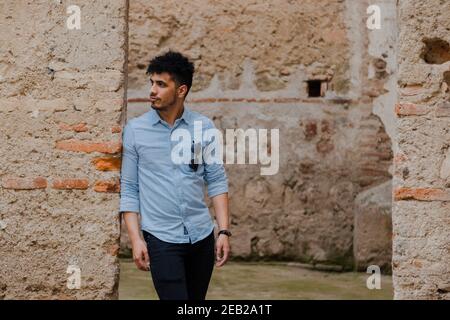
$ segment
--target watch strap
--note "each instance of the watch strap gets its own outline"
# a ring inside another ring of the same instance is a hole
[[[219,234],[217,235],[224,234],[228,236],[231,236],[232,235],[230,231],[225,229],[221,230],[217,233]]]

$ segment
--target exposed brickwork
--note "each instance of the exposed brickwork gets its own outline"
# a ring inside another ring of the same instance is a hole
[[[120,192],[120,181],[118,180],[113,180],[109,181],[98,181],[95,183],[94,190],[97,192],[118,193]]]
[[[53,181],[52,186],[55,189],[65,190],[72,189],[87,189],[89,186],[89,181],[86,179],[58,179]]]
[[[111,129],[111,133],[121,133],[122,131],[122,130],[121,126],[113,126]]]
[[[400,104],[396,105],[397,120],[396,141],[398,145],[394,163],[395,169],[393,215],[393,278],[395,299],[450,299],[450,270],[447,265],[450,260],[450,228],[448,216],[450,203],[449,154],[450,126],[448,97],[448,88],[445,83],[445,73],[448,69],[444,44],[449,42],[450,16],[450,2],[435,0],[399,0],[399,23],[400,27],[397,59],[400,63],[398,78]]]
[[[88,131],[88,126],[87,128],[86,123],[82,122],[82,123],[71,125],[69,125],[65,123],[61,123],[60,122],[59,127],[61,130],[70,131],[80,132],[84,132]]]
[[[450,191],[440,189],[424,188],[399,188],[394,191],[394,198],[396,201],[405,200],[434,201],[450,201]]]
[[[47,186],[47,181],[45,178],[41,177],[36,177],[38,178],[6,178],[2,179],[2,187],[6,189],[24,190],[41,189],[45,189]]]
[[[119,265],[116,248],[119,244],[118,193],[107,194],[95,192],[95,181],[119,179],[118,160],[103,161],[104,165],[92,163],[93,158],[114,154],[120,159],[123,113],[125,109],[125,64],[127,52],[127,0],[104,0],[94,1],[81,0],[74,3],[66,1],[3,1],[0,5],[0,128],[2,164],[0,168],[0,220],[5,223],[0,231],[0,299],[117,299]],[[68,29],[67,21],[71,15],[67,11],[70,4],[80,7],[81,30]],[[80,289],[70,289],[67,284],[72,274],[71,268],[80,268],[81,285]],[[105,185],[102,189],[116,191],[113,186]]]
[[[110,157],[108,158],[96,158],[92,160],[92,162],[95,166],[97,170],[104,171],[117,171],[121,169],[121,158],[119,157]]]
[[[436,108],[436,117],[450,117],[450,102],[445,101],[438,104]]]
[[[399,116],[413,116],[424,115],[428,113],[429,111],[429,107],[423,105],[419,105],[411,103],[398,103],[400,104],[396,104],[395,109],[396,114]]]

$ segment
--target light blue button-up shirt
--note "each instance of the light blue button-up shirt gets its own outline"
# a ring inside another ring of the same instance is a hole
[[[223,164],[203,162],[198,165],[197,171],[193,170],[188,163],[175,164],[171,157],[172,149],[178,143],[171,139],[172,132],[179,128],[188,130],[194,138],[194,122],[201,121],[201,130],[215,129],[213,122],[205,116],[184,107],[183,115],[175,121],[173,127],[160,118],[159,114],[153,109],[139,117],[130,120],[124,128],[121,176],[120,212],[139,212],[141,216],[141,229],[146,231],[163,241],[174,243],[194,243],[203,239],[209,235],[215,227],[204,200],[204,188],[206,184],[208,196],[211,197],[228,192],[228,183]],[[211,141],[204,141],[201,137],[202,153]]]

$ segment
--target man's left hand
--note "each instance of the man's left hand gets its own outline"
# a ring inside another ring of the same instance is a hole
[[[218,236],[216,243],[216,266],[219,267],[223,266],[227,261],[229,257],[231,249],[229,242],[229,237],[226,235],[222,234]]]

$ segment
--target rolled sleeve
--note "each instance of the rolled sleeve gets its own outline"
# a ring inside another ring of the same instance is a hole
[[[206,184],[208,196],[211,197],[228,192],[228,181],[226,173],[224,168],[223,163],[215,163],[209,164],[205,162],[204,164],[205,168],[204,173],[204,180]],[[214,149],[223,147],[218,145],[218,140],[214,139],[206,144],[206,148],[210,148]],[[213,121],[208,121],[205,129],[213,129],[217,130],[212,122]]]
[[[123,141],[121,173],[120,206],[119,212],[140,212],[138,179],[138,154],[135,147],[135,140],[131,122],[125,126],[123,134]]]
[[[218,177],[214,177],[214,178],[209,177],[208,179],[204,178],[207,184],[208,196],[211,197],[228,192],[228,184],[227,180],[223,166],[221,166],[221,170],[216,170],[216,172],[223,171],[223,175],[222,173],[217,173]]]

